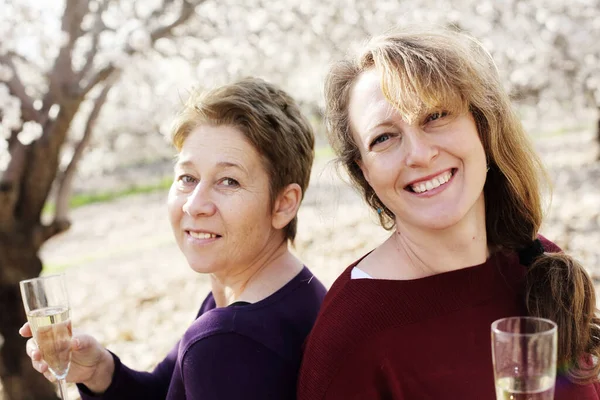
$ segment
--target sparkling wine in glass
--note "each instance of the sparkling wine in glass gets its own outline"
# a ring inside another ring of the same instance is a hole
[[[492,352],[497,400],[552,400],[554,396],[554,390],[556,375],[557,351],[557,327],[555,323],[546,319],[527,317],[511,317],[498,320],[492,323],[491,327],[492,343]]]
[[[68,373],[71,359],[71,346],[72,330],[68,297],[65,275],[59,274],[21,281],[20,286],[25,311],[36,343],[42,355],[43,360],[47,363],[50,371],[57,379],[61,398],[67,400],[67,389],[65,379]]]

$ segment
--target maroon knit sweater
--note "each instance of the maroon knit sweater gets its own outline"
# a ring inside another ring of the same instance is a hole
[[[315,325],[307,340],[298,385],[298,400],[342,399],[372,399],[453,399],[494,400],[495,394],[491,350],[490,324],[496,319],[526,314],[523,295],[525,267],[520,265],[516,254],[497,254],[480,265],[414,280],[350,279],[353,264],[336,280],[326,297]],[[600,384],[581,386],[570,383],[563,377],[558,377],[554,399],[569,400],[600,400]],[[559,251],[558,247],[541,237],[546,251]]]

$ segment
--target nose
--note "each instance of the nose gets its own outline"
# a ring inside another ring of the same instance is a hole
[[[428,134],[418,127],[412,127],[404,132],[404,139],[407,144],[405,160],[407,166],[412,167],[427,167],[436,158],[439,153],[439,149],[432,139],[429,134]]]
[[[209,186],[200,182],[187,197],[185,202],[182,208],[183,212],[193,217],[204,216],[212,216],[216,211],[216,206],[211,196]]]

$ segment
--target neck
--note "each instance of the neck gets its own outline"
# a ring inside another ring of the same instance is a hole
[[[268,251],[261,252],[260,258],[246,266],[233,272],[218,274],[211,274],[211,281],[212,291],[217,307],[224,307],[238,301],[243,301],[254,303],[267,297],[276,291],[295,276],[302,268],[302,263],[289,252],[286,239],[280,245]]]
[[[414,278],[428,276],[481,264],[489,257],[487,241],[485,218],[485,205],[482,197],[474,206],[472,210],[458,223],[448,228],[441,230],[424,230],[398,225],[397,230],[385,244],[398,253],[409,269],[409,274]]]

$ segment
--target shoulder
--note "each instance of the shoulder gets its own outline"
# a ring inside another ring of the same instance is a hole
[[[554,253],[558,253],[562,252],[562,249],[556,244],[550,240],[540,234],[538,234],[538,238],[542,244],[543,247],[546,252]]]
[[[296,363],[299,358],[302,344],[314,324],[326,291],[325,287],[319,281],[305,266],[302,271],[285,285],[270,296],[258,302],[245,305],[214,308],[206,310],[191,325],[182,338],[181,349],[185,350],[198,342],[207,340],[214,341],[214,337],[232,334],[259,343],[285,358]]]
[[[318,303],[316,308],[319,308],[327,291],[325,287],[315,275],[305,266],[290,282],[285,285],[277,292],[270,296],[272,301],[279,301],[281,296],[290,299],[298,297],[311,300]]]
[[[253,399],[276,398],[286,398],[295,391],[296,367],[289,364],[277,354],[262,344],[246,336],[232,332],[212,335],[189,346],[181,356],[181,367],[186,393],[193,398],[240,398]]]
[[[353,263],[335,280],[326,296],[314,326],[310,333],[305,347],[308,352],[320,352],[327,349],[334,353],[333,348],[340,349],[354,346],[356,341],[372,333],[374,325],[370,324],[380,319],[382,310],[385,311],[388,304],[401,304],[405,293],[397,288],[396,282],[370,279],[351,279],[352,270],[359,261]],[[345,334],[340,336],[340,331]]]

